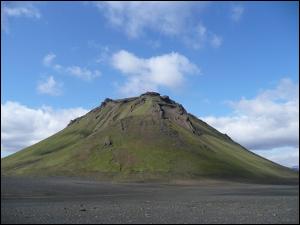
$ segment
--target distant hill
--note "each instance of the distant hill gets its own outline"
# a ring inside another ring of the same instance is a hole
[[[299,165],[295,165],[297,166],[293,166],[290,168],[296,171],[299,171]]]
[[[200,179],[205,178],[272,182],[294,179],[298,179],[298,173],[292,170],[265,159],[249,151],[245,148],[232,140],[229,136],[218,131],[196,117],[186,112],[183,106],[167,97],[154,92],[148,92],[137,97],[115,100],[107,99],[98,107],[92,110],[85,115],[71,121],[65,129],[40,142],[1,160],[1,175],[10,175],[53,176],[57,175],[70,176],[83,176],[113,179],[136,179],[140,180],[157,179]]]

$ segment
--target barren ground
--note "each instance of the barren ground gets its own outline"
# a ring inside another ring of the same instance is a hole
[[[299,185],[269,185],[247,184],[211,181],[195,182],[177,182],[173,184],[141,183],[118,183],[102,182],[84,179],[74,178],[21,178],[1,177],[1,223],[295,223],[299,223]]]

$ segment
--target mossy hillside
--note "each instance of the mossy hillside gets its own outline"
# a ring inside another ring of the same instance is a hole
[[[143,178],[148,177],[167,177],[192,178],[199,179],[203,177],[224,179],[273,180],[297,178],[298,174],[284,167],[269,161],[250,152],[229,138],[190,114],[185,114],[177,104],[171,102],[171,113],[166,112],[171,101],[164,102],[159,95],[144,95],[140,97],[122,100],[110,101],[91,111],[84,116],[75,120],[63,130],[52,136],[11,156],[2,159],[1,173],[8,175],[40,175],[45,176],[54,175],[87,176],[99,177],[103,176],[126,179],[135,176]],[[182,121],[187,121],[191,126],[182,126]],[[173,115],[166,119],[164,115]]]

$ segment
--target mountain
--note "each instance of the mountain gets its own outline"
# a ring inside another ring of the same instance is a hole
[[[141,180],[154,179],[199,179],[203,178],[238,179],[253,181],[278,181],[294,179],[298,179],[298,173],[256,155],[234,141],[228,136],[220,132],[186,111],[182,105],[177,103],[166,96],[153,92],[148,92],[137,97],[128,98],[117,100],[107,99],[98,107],[92,110],[85,115],[71,121],[65,129],[42,141],[1,160],[1,175],[56,176],[83,176],[114,179],[137,179]]]

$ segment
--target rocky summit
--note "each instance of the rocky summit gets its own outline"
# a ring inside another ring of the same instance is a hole
[[[158,179],[162,180],[179,179],[205,179],[210,178],[217,179],[240,180],[269,182],[274,182],[293,179],[297,179],[298,173],[256,155],[234,141],[228,136],[220,132],[186,111],[184,107],[167,96],[163,96],[155,92],[148,92],[136,97],[113,100],[107,97],[100,105],[83,116],[72,120],[65,129],[42,141],[1,160],[1,175],[58,176],[84,176],[102,179],[135,179],[139,180]]]

